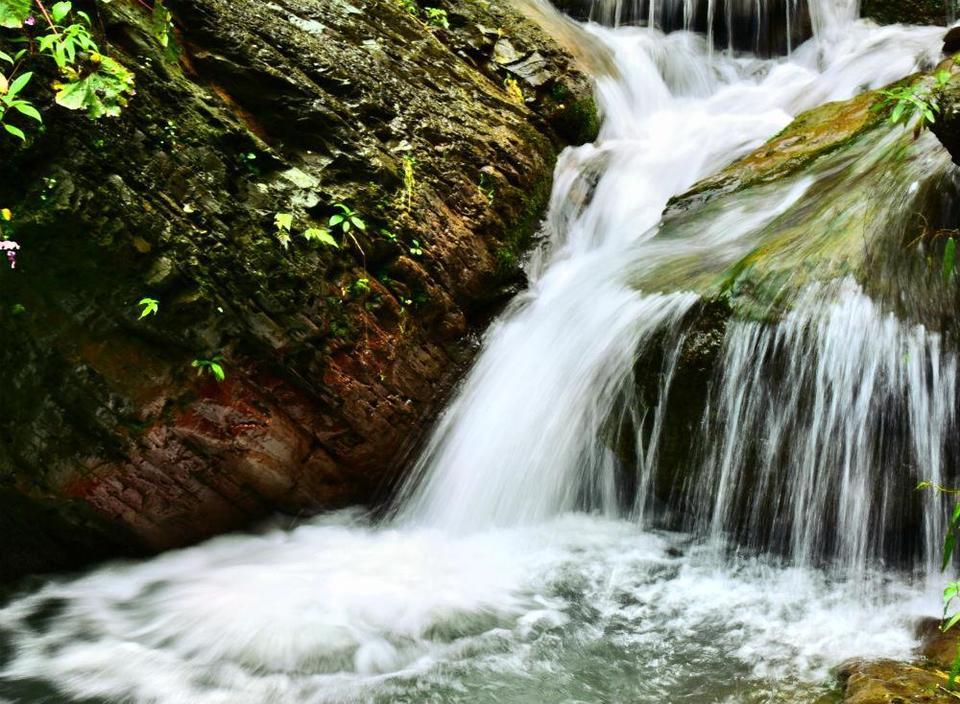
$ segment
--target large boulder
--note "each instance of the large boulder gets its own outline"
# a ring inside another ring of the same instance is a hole
[[[12,235],[22,245],[16,269],[0,268],[0,578],[74,566],[101,556],[148,552],[183,545],[280,511],[295,514],[376,500],[400,473],[473,350],[472,337],[520,281],[519,259],[537,227],[548,197],[556,151],[566,143],[592,139],[598,124],[587,81],[556,43],[503,2],[444,1],[428,26],[424,6],[393,0],[171,0],[178,48],[175,57],[159,45],[147,5],[126,1],[97,4],[96,26],[103,29],[111,53],[136,72],[137,94],[120,118],[95,123],[56,107],[45,113],[46,130],[22,150],[4,142],[0,207],[13,210]],[[305,239],[303,231],[325,225],[342,203],[366,223],[366,229],[332,230],[338,249]],[[292,216],[292,241],[277,236],[276,214]],[[146,297],[159,301],[159,313],[141,319],[138,301]],[[226,379],[219,383],[207,364],[220,356]]]

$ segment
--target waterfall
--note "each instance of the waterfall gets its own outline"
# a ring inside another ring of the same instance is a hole
[[[859,0],[583,0],[584,4],[578,4],[581,0],[568,0],[560,5],[574,14],[609,26],[642,23],[668,32],[678,30],[703,32],[709,36],[711,43],[730,50],[734,49],[767,55],[788,53],[812,33],[817,36],[855,20],[859,14]]]
[[[823,695],[833,666],[853,656],[912,658],[917,618],[938,614],[940,597],[923,582],[944,525],[940,500],[911,490],[917,480],[950,481],[958,469],[956,331],[921,302],[957,293],[903,244],[915,211],[948,180],[949,160],[929,134],[916,140],[900,127],[877,128],[791,173],[734,188],[727,181],[683,198],[691,187],[757,149],[805,110],[888,84],[938,60],[942,29],[875,26],[855,20],[854,2],[640,2],[628,10],[659,26],[670,11],[692,30],[727,24],[716,44],[738,39],[738,17],[783,9],[794,39],[813,26],[819,35],[778,60],[716,51],[707,36],[640,26],[578,25],[539,0],[518,0],[572,49],[594,77],[603,123],[598,141],[562,152],[540,245],[526,264],[530,284],[487,332],[478,358],[443,415],[387,517],[379,521],[351,510],[216,540],[149,560],[105,565],[86,574],[38,581],[0,606],[0,700],[172,704],[507,702],[722,702],[814,701]]]
[[[806,212],[832,197],[844,202],[840,217],[828,209],[799,233],[804,246],[814,248],[834,232],[879,223],[874,238],[882,244],[914,210],[919,181],[948,169],[946,158],[932,140],[916,148],[932,155],[892,170],[889,155],[903,137],[897,130],[856,147],[853,166],[827,159],[821,168],[732,200],[715,217],[695,211],[689,224],[660,220],[668,199],[736,155],[743,154],[786,121],[779,105],[795,110],[885,79],[880,63],[844,54],[830,74],[829,93],[775,70],[751,88],[738,83],[736,106],[729,101],[723,79],[702,70],[703,47],[684,35],[655,35],[641,29],[608,30],[593,26],[592,41],[600,38],[616,62],[614,73],[598,78],[597,94],[606,118],[599,143],[567,151],[558,166],[545,243],[530,264],[531,285],[488,334],[481,357],[445,413],[398,500],[399,523],[461,531],[536,523],[578,508],[611,516],[630,514],[643,523],[684,528],[787,556],[797,565],[835,561],[855,574],[882,560],[931,566],[943,525],[943,501],[930,494],[920,506],[911,489],[922,479],[940,481],[945,468],[960,466],[948,440],[954,429],[957,361],[938,333],[899,320],[849,283],[809,288],[780,323],[731,323],[713,379],[703,381],[711,401],[702,411],[702,438],[684,462],[694,467],[676,487],[677,465],[659,465],[657,454],[671,387],[663,382],[653,403],[638,409],[634,361],[666,348],[662,379],[672,379],[690,313],[700,299],[691,292],[706,268],[719,274],[769,237],[779,217],[793,208]],[[854,21],[855,2],[823,0],[811,7],[815,25],[830,33]],[[832,55],[810,46],[794,59],[817,66]],[[683,137],[693,129],[700,135],[692,150]],[[851,198],[850,182],[872,191]],[[632,462],[621,456],[624,443],[634,448]],[[771,104],[768,84],[781,90]]]
[[[722,357],[722,375],[705,416],[702,470],[689,480],[688,494],[702,528],[717,537],[737,533],[737,543],[779,550],[801,564],[812,564],[824,556],[834,557],[848,570],[866,570],[868,559],[880,556],[927,559],[927,570],[934,572],[945,523],[939,500],[931,494],[922,498],[922,511],[910,510],[919,498],[911,495],[919,481],[945,482],[944,468],[957,467],[956,446],[957,354],[943,350],[943,338],[919,325],[904,325],[891,314],[885,314],[854,284],[845,280],[836,293],[814,288],[781,324],[736,323],[728,330]],[[919,514],[923,529],[909,522]],[[915,535],[920,555],[911,555]]]

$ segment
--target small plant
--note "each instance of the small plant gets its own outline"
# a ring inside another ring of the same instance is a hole
[[[494,203],[495,197],[495,188],[487,179],[487,174],[482,172],[481,172],[479,181],[477,187],[478,191],[483,198],[491,205]]]
[[[387,229],[383,228],[379,230],[379,233],[382,237],[391,242],[397,242],[398,239],[396,234]]]
[[[407,13],[415,17],[419,17],[419,8],[415,0],[399,0],[399,3],[402,9]]]
[[[363,296],[369,293],[371,289],[369,279],[367,278],[359,278],[351,284],[350,291],[357,296]]]
[[[416,186],[415,167],[416,161],[413,157],[407,155],[403,157],[403,204],[409,210],[411,206],[414,193]]]
[[[140,314],[139,319],[143,319],[151,315],[156,315],[159,309],[159,301],[153,298],[145,297],[138,302],[138,305],[142,307]]]
[[[525,105],[525,100],[523,92],[518,82],[513,77],[509,77],[504,80],[504,88],[510,101],[521,106]]]
[[[333,206],[341,211],[331,216],[328,223],[330,227],[338,227],[345,233],[349,233],[352,227],[365,232],[366,225],[363,219],[354,211],[343,203],[338,203]]]
[[[915,137],[936,122],[936,117],[941,109],[935,92],[946,85],[952,77],[949,71],[943,70],[934,75],[934,84],[923,81],[907,86],[879,91],[882,99],[871,108],[876,111],[890,108],[889,122],[894,125],[899,124],[908,125],[915,115],[919,115],[919,121],[915,129]]]
[[[49,7],[41,0],[0,0],[0,28],[20,30],[23,36],[16,40],[28,46],[13,56],[0,51],[0,65],[7,64],[10,68],[0,75],[0,124],[7,133],[23,141],[27,138],[23,129],[9,122],[10,112],[14,111],[38,122],[43,122],[39,110],[22,92],[32,78],[32,71],[21,69],[36,57],[45,56],[55,62],[60,78],[53,83],[55,103],[70,110],[85,110],[91,119],[118,115],[134,92],[134,75],[123,66],[102,53],[90,30],[92,22],[88,14],[73,8],[72,2],[60,1]],[[35,37],[32,29],[38,22],[38,17],[42,17],[47,32]]]
[[[956,253],[957,248],[956,241],[952,236],[947,241],[945,247],[942,264],[942,277],[945,284],[949,282],[956,268]]]
[[[39,112],[31,102],[17,97],[32,79],[32,72],[25,72],[10,81],[0,73],[0,123],[5,131],[22,141],[26,141],[26,136],[22,129],[6,121],[10,111],[15,111],[41,123],[42,118]],[[0,51],[0,61],[14,63],[14,58]]]
[[[326,228],[308,228],[302,233],[304,238],[308,241],[316,241],[327,246],[335,248],[339,248],[339,244],[337,242]]]
[[[952,561],[960,531],[960,500],[956,500],[952,510],[943,544],[941,564],[941,572],[946,572]],[[960,610],[950,614],[950,608],[960,604],[960,580],[947,583],[943,593],[943,617],[941,625],[941,631],[946,632],[956,627],[960,620]],[[946,689],[952,692],[956,685],[956,681],[960,673],[960,647],[958,649],[950,670]],[[955,496],[960,495],[960,489],[953,489],[934,484],[925,480],[917,485],[918,490],[931,489],[938,494],[943,494]]]
[[[291,213],[283,212],[279,212],[274,215],[275,235],[285,250],[288,249],[291,239],[291,233],[293,217]]]
[[[428,26],[445,29],[449,29],[448,15],[446,10],[434,7],[424,7],[424,14],[426,18],[426,22]]]
[[[226,376],[223,364],[225,360],[223,356],[218,354],[209,359],[194,359],[191,366],[197,369],[197,375],[199,376],[206,372],[213,375],[218,382],[224,381]]]
[[[418,240],[412,240],[411,244],[409,248],[409,252],[412,256],[417,257],[422,256],[424,252]]]
[[[11,239],[0,239],[0,251],[5,252],[10,268],[15,270],[16,266],[17,256],[20,247],[19,243]],[[6,227],[4,224],[10,222],[13,218],[13,213],[9,208],[4,208],[0,210],[0,237],[3,237]]]

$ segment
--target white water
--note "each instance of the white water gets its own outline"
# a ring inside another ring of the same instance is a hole
[[[646,272],[692,256],[735,258],[745,233],[790,208],[813,184],[805,178],[758,207],[742,206],[691,239],[662,242],[655,235],[667,199],[764,142],[804,109],[895,80],[935,56],[940,30],[874,27],[844,20],[843,31],[826,31],[787,60],[734,59],[712,52],[701,37],[636,28],[588,29],[616,63],[614,73],[595,77],[605,120],[599,142],[562,154],[542,251],[531,262],[531,285],[489,333],[477,365],[440,422],[391,525],[372,527],[345,514],[312,521],[292,531],[228,537],[139,564],[102,568],[82,578],[53,581],[0,609],[1,697],[39,702],[53,690],[63,699],[206,704],[256,702],[760,702],[809,700],[837,661],[857,655],[904,657],[913,646],[912,619],[935,612],[935,598],[904,578],[874,574],[869,563],[849,576],[746,553],[733,558],[691,536],[652,532],[622,514],[616,495],[616,461],[600,437],[619,396],[631,386],[632,362],[655,335],[674,329],[697,298],[691,293],[642,292],[630,285]]]

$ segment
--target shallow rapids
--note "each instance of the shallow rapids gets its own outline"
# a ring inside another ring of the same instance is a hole
[[[888,83],[936,61],[942,28],[876,27],[840,16],[786,59],[735,58],[715,51],[702,36],[640,28],[587,27],[590,51],[602,51],[595,82],[605,121],[599,141],[561,155],[543,246],[530,261],[531,285],[487,335],[481,357],[442,419],[390,522],[372,526],[353,514],[336,514],[287,530],[226,537],[140,563],[106,566],[84,576],[53,579],[9,599],[0,610],[0,699],[15,702],[126,702],[166,704],[461,702],[674,704],[808,702],[829,686],[829,669],[848,657],[910,656],[916,617],[937,614],[937,596],[926,589],[925,575],[887,571],[865,558],[854,573],[745,551],[714,530],[710,536],[652,531],[617,501],[614,459],[601,434],[638,355],[655,335],[678,325],[697,298],[679,278],[663,289],[645,292],[633,283],[686,257],[742,257],[743,233],[779,216],[814,185],[813,176],[716,221],[696,238],[662,242],[657,227],[668,199],[765,142],[804,110]],[[730,461],[716,471],[735,472]]]
[[[287,532],[276,530],[254,537],[231,536],[140,564],[102,569],[84,578],[51,583],[0,612],[0,629],[7,654],[0,694],[10,701],[234,704],[347,702],[594,703],[808,702],[824,690],[830,666],[855,655],[906,657],[913,646],[911,619],[929,611],[933,598],[903,582],[874,575],[853,582],[812,570],[781,566],[747,555],[720,563],[717,552],[680,534],[644,533],[633,523],[574,514],[527,528],[495,530],[457,537],[435,529],[394,530],[367,526],[349,514],[337,514]]]

